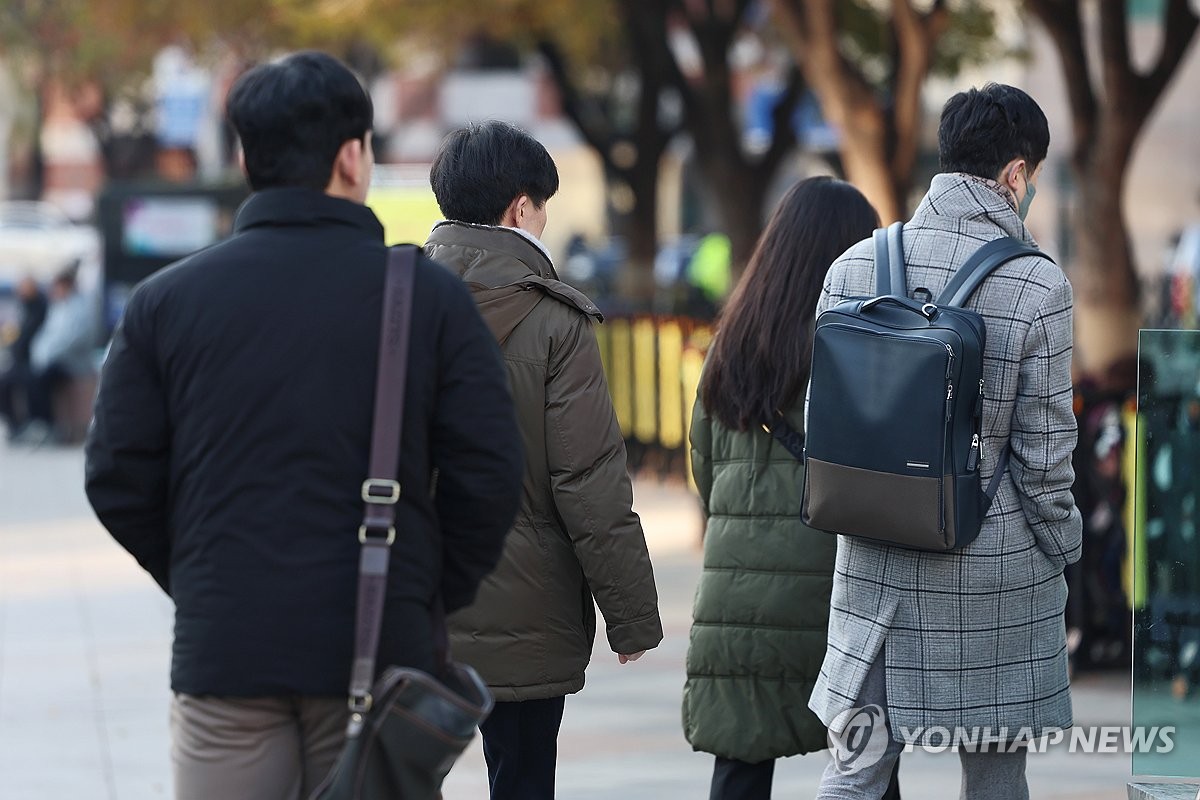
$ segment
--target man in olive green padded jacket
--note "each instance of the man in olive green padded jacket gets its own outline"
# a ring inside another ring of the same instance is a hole
[[[482,583],[475,604],[450,618],[453,654],[477,668],[496,696],[496,709],[481,728],[493,800],[553,799],[557,737],[566,695],[581,690],[595,632],[594,597],[604,617],[610,646],[623,663],[634,660],[663,639],[654,578],[639,517],[634,513],[624,445],[612,408],[592,326],[603,317],[588,297],[558,280],[550,258],[539,238],[546,224],[546,202],[558,189],[557,167],[541,144],[510,124],[487,122],[454,132],[446,139],[431,171],[431,184],[447,222],[437,224],[426,243],[426,254],[463,277],[502,350],[525,449],[526,462],[522,505],[496,571]]]

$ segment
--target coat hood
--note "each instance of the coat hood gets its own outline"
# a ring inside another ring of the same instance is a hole
[[[585,294],[559,280],[546,251],[530,238],[513,229],[451,221],[436,224],[425,244],[426,254],[460,276],[474,296],[482,316],[499,343],[503,343],[546,295],[602,322],[603,317],[598,308]]]

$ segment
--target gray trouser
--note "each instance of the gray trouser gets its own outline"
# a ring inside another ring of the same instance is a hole
[[[1023,748],[1016,752],[969,752],[959,749],[959,755],[962,768],[961,800],[1029,800],[1029,793],[1025,776],[1026,752]],[[881,758],[874,764],[848,775],[839,771],[832,759],[823,774],[817,800],[879,800],[887,790],[895,763],[903,751],[904,743],[894,740],[889,722],[887,722],[888,744]],[[876,704],[887,712],[886,679],[883,648],[868,671],[858,698],[857,706]]]
[[[229,698],[179,694],[173,699],[171,713],[172,758],[176,800],[305,800],[330,771],[343,745],[348,712],[345,698]]]

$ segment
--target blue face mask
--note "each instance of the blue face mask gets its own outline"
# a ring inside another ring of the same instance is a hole
[[[1022,200],[1019,202],[1017,211],[1022,221],[1026,219],[1030,207],[1036,193],[1036,187],[1029,179],[1028,171],[1026,167],[1025,172],[1026,193]]]

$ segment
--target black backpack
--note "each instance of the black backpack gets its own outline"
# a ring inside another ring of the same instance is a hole
[[[982,315],[961,307],[985,277],[998,266],[1014,258],[1046,255],[1015,239],[1003,238],[985,244],[961,267],[934,303],[907,298],[901,223],[874,232],[877,297],[846,300],[820,314],[815,329],[804,454],[806,466],[801,518],[815,529],[921,550],[950,551],[967,546],[977,535],[1009,462],[1009,448],[1000,453],[992,479],[985,492],[981,487],[983,368],[986,331]],[[791,450],[799,437],[775,424],[771,432]]]

